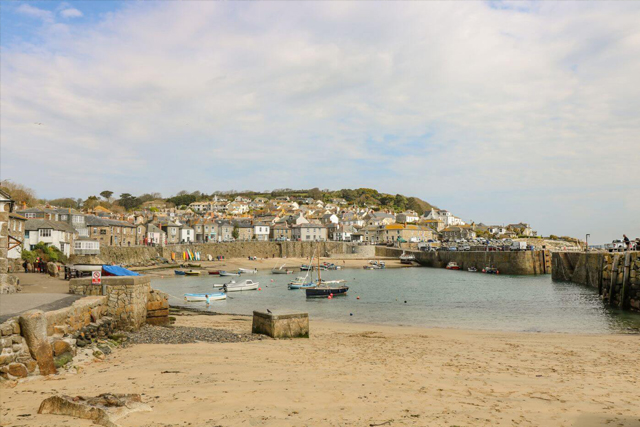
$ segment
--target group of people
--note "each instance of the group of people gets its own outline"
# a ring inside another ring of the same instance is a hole
[[[30,263],[26,261],[24,261],[22,265],[24,269],[25,273],[33,272],[36,273],[41,273],[46,274],[47,272],[47,262],[38,257],[34,263]]]
[[[625,248],[625,250],[640,250],[640,238],[636,238],[635,240],[631,240],[625,235],[627,234],[623,234],[623,241]]]

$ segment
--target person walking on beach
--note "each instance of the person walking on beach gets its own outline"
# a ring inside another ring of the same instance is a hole
[[[625,248],[625,250],[629,250],[631,249],[630,244],[630,239],[625,235],[627,234],[623,234],[623,240]]]
[[[27,261],[24,261],[22,265],[25,271],[25,273],[28,273],[28,265]]]

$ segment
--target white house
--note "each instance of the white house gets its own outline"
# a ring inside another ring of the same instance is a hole
[[[182,225],[179,230],[179,238],[181,243],[193,243],[195,239],[195,232],[193,228],[186,225]]]
[[[100,241],[92,239],[88,237],[78,237],[74,242],[74,254],[79,255],[100,255]]]
[[[76,230],[66,223],[41,219],[28,219],[25,224],[25,236],[23,246],[25,250],[32,250],[39,242],[43,242],[49,246],[53,246],[60,250],[64,255],[69,256],[73,253],[73,242],[77,234]]]
[[[267,224],[261,223],[257,223],[253,225],[253,236],[255,240],[262,241],[267,241],[269,240],[270,230],[270,226]]]
[[[166,233],[162,230],[153,224],[148,224],[147,229],[147,242],[156,245],[165,246],[167,240]]]
[[[339,220],[338,216],[332,213],[327,213],[322,216],[322,223],[326,225],[331,224],[338,224]]]
[[[396,222],[399,223],[413,223],[418,222],[420,218],[418,214],[414,211],[406,211],[396,215]]]
[[[432,208],[429,212],[425,212],[424,217],[425,220],[439,220],[443,221],[445,227],[465,225],[465,222],[460,219],[461,218],[456,217],[447,210],[436,210]]]

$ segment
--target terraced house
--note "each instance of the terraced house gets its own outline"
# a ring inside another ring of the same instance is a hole
[[[422,226],[410,224],[397,224],[391,224],[381,227],[379,233],[379,241],[388,243],[403,242],[411,242],[426,241],[433,238],[433,232],[430,228]]]
[[[65,222],[55,221],[44,219],[28,219],[25,224],[25,236],[23,245],[24,249],[31,250],[39,243],[42,242],[49,246],[53,246],[60,250],[64,255],[69,256],[73,254],[74,240],[77,236],[76,230]]]
[[[89,237],[100,242],[101,245],[114,246],[132,246],[136,244],[137,233],[136,226],[127,222],[114,220],[88,215],[86,218],[86,224],[89,231]]]

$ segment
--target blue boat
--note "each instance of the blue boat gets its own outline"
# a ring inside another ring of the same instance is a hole
[[[315,287],[317,285],[313,282],[308,282],[310,283],[301,283],[303,284],[297,283],[292,283],[288,284],[288,288],[289,290],[302,289],[306,289]]]
[[[185,271],[178,270],[174,270],[174,273],[177,275],[186,275]]]

